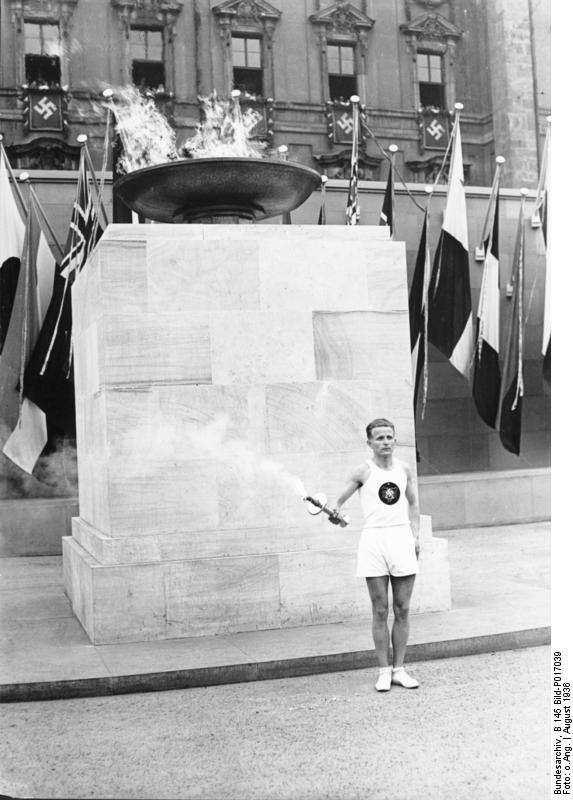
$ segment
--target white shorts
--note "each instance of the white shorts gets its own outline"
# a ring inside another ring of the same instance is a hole
[[[387,527],[364,529],[359,540],[356,577],[375,577],[389,575],[399,577],[408,576],[419,572],[418,562],[415,551],[415,543],[410,523]]]

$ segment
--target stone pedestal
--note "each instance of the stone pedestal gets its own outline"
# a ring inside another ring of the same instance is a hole
[[[322,491],[334,499],[351,469],[367,457],[364,427],[374,416],[386,416],[395,421],[399,445],[395,453],[416,468],[404,243],[389,241],[382,227],[174,225],[110,225],[74,286],[73,301],[80,515],[63,545],[65,585],[75,612],[94,643],[159,639],[331,622],[368,614],[369,602],[363,580],[354,577],[355,553],[362,520],[357,496],[346,507],[353,523],[344,529],[332,526],[324,515],[310,517],[300,499],[302,483],[308,492]],[[414,611],[450,608],[447,542],[432,538],[430,519],[424,521],[422,571],[415,590]]]

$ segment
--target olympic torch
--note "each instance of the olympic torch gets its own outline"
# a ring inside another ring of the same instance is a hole
[[[339,515],[332,509],[327,506],[327,498],[325,494],[321,493],[318,493],[313,496],[308,495],[302,498],[302,501],[306,503],[308,513],[312,515],[316,515],[322,512],[326,514],[331,522],[342,527],[346,527],[350,521],[349,517],[345,515]]]

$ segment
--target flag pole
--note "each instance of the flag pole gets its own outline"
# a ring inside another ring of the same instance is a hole
[[[390,155],[390,165],[384,199],[381,212],[380,224],[387,224],[390,228],[390,236],[392,240],[394,236],[395,221],[394,218],[394,176],[396,156],[398,149],[396,144],[390,144],[388,148]],[[386,209],[386,196],[390,201]]]
[[[350,101],[352,105],[352,118],[353,122],[352,135],[352,143],[349,186],[346,213],[346,225],[355,225],[359,220],[358,187],[358,147],[360,116],[359,109],[360,97],[355,94],[350,97]]]
[[[432,194],[435,189],[447,164],[447,159],[450,151],[453,147],[455,137],[459,135],[460,121],[461,113],[464,107],[463,103],[457,101],[454,105],[455,116],[453,128],[443,160],[439,170],[432,186]],[[450,176],[448,176],[448,184],[449,182]],[[451,164],[450,166],[450,174],[451,172]]]
[[[505,161],[504,156],[496,156],[496,167],[489,199],[480,240],[480,244],[475,247],[475,261],[484,261],[486,253],[486,243],[491,234],[495,210],[495,205],[501,174],[501,168]]]
[[[107,105],[106,123],[104,139],[102,163],[101,169],[99,189],[100,193],[100,197],[103,197],[103,192],[105,177],[105,172],[107,171],[111,136],[110,135],[112,125],[113,113],[111,106]],[[104,98],[108,99],[113,97],[113,89],[105,89],[102,94]]]
[[[365,130],[379,150],[385,159],[390,161],[391,157],[381,145],[372,131],[364,120],[362,120],[362,124]],[[408,195],[414,204],[423,212],[425,212],[425,208],[420,204],[412,194],[398,168],[396,166],[396,173],[398,176]]]
[[[488,268],[488,263],[487,256],[490,252],[492,247],[492,242],[491,238],[493,229],[494,218],[501,173],[505,159],[503,156],[496,156],[496,169],[492,186],[492,192],[488,206],[488,209],[482,233],[482,242],[481,247],[485,250],[485,243],[487,240],[487,254],[485,251],[483,259],[485,263],[484,278],[485,281],[485,272]],[[478,316],[480,323],[477,333],[477,352],[478,358],[481,358],[484,334],[484,323],[485,307],[478,306]]]
[[[64,254],[63,250],[58,240],[39,199],[30,181],[30,175],[26,172],[22,172],[19,177],[19,181],[22,183],[27,183],[28,185],[30,197],[34,203],[37,211],[48,231],[58,252],[60,259],[63,258]]]
[[[104,226],[107,226],[108,220],[103,204],[101,201],[101,194],[99,191],[99,185],[89,150],[87,145],[88,137],[84,134],[77,135],[77,141],[81,144],[86,164],[89,170],[92,181],[96,189],[98,203],[97,207],[98,215],[101,210]]]
[[[541,211],[545,202],[545,191],[548,160],[548,155],[551,131],[551,116],[547,116],[546,120],[548,125],[547,129],[537,189],[535,203],[531,219],[531,228],[540,228],[542,223],[541,216]]]
[[[322,224],[326,224],[326,185],[328,181],[328,176],[322,173],[321,178],[321,212]]]
[[[527,188],[520,189],[521,199],[521,206],[520,210],[521,218],[521,229],[519,257],[518,263],[519,277],[519,291],[517,299],[518,307],[518,371],[516,391],[516,395],[511,409],[515,411],[519,397],[524,395],[523,362],[523,319],[524,261],[525,229],[524,221],[525,217],[525,200],[529,193]]]
[[[426,233],[425,254],[423,288],[423,313],[424,335],[423,372],[422,420],[424,420],[427,401],[427,397],[429,378],[428,353],[428,299],[430,276],[431,271],[430,266],[429,229],[430,223],[430,202],[433,191],[433,186],[426,185],[424,190],[427,196],[426,209],[425,213],[426,217]]]
[[[432,190],[428,201],[428,205],[440,178],[445,168],[450,150],[452,151],[452,162],[453,160],[454,145],[456,140],[456,136],[459,136],[459,121],[464,105],[457,101],[454,105],[455,112],[454,123],[452,131],[441,166],[431,187]],[[437,270],[434,290],[434,294],[437,293],[439,281],[441,276],[441,250]],[[448,187],[449,189],[452,171],[452,165],[450,162],[450,168],[448,178]]]

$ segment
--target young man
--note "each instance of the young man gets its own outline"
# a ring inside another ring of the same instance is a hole
[[[418,682],[407,673],[403,667],[409,631],[409,605],[418,568],[419,542],[419,513],[417,493],[410,467],[393,456],[396,441],[394,424],[386,419],[375,419],[366,426],[367,443],[372,451],[372,457],[352,472],[334,507],[334,524],[342,506],[358,489],[364,516],[364,528],[359,543],[356,576],[366,578],[373,611],[372,634],[381,672],[375,687],[379,691],[389,691],[392,682],[407,688],[418,688]],[[388,628],[388,584],[390,580],[392,585],[394,620],[391,637],[393,657],[392,666],[389,658],[390,640]]]

